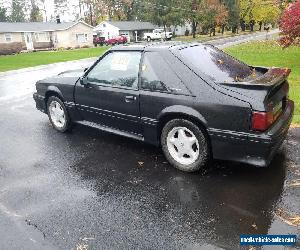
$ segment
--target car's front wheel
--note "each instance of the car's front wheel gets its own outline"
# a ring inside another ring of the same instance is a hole
[[[208,141],[204,133],[198,126],[191,122],[187,120],[179,119],[174,119],[166,124],[162,131],[161,138],[161,143],[164,154],[168,161],[176,168],[183,171],[188,172],[192,172],[197,171],[204,167],[208,160],[209,154],[208,145]]]
[[[69,117],[68,113],[63,102],[59,98],[55,96],[50,96],[47,102],[47,111],[49,119],[52,125],[57,131],[62,132],[66,132],[71,126],[71,121]]]

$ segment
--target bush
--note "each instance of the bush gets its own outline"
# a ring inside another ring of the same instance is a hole
[[[281,30],[281,34],[280,43],[282,46],[287,47],[294,44],[295,45],[300,45],[300,0],[290,5],[285,11],[282,16],[279,25]]]
[[[17,54],[21,52],[23,48],[22,43],[20,42],[12,42],[14,43],[10,43],[4,44],[5,43],[0,44],[0,55],[6,55]]]

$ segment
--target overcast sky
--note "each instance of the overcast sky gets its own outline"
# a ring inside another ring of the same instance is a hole
[[[68,0],[68,12],[61,16],[61,21],[74,21],[75,17],[76,19],[75,15],[72,14],[80,11],[73,7],[78,5],[78,0]],[[54,9],[54,0],[45,0],[45,8],[47,15],[47,20],[49,21],[51,17],[51,16],[55,16]],[[2,6],[2,5],[8,9],[8,13],[10,13],[11,4],[11,0],[0,0],[0,6]],[[43,12],[44,21],[46,20],[45,15],[44,7],[40,1],[39,5],[39,9],[40,7],[42,14]]]
[[[73,14],[73,12],[76,12],[76,8],[73,6],[77,6],[78,4],[78,0],[68,0],[68,5],[69,9],[68,13],[63,13],[65,14],[61,16],[61,20],[64,21],[74,21],[75,17]],[[49,20],[51,16],[53,16],[55,15],[54,10],[54,0],[45,0],[45,4],[47,15],[47,19]]]

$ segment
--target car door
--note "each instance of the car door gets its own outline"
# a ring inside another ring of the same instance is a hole
[[[141,70],[140,91],[140,96],[141,118],[145,132],[145,141],[149,135],[148,131],[152,131],[156,129],[157,124],[159,121],[159,117],[165,109],[174,106],[188,106],[192,107],[194,105],[192,97],[191,99],[191,94],[179,77],[178,72],[176,72],[171,68],[170,63],[165,60],[165,55],[160,52],[154,52],[150,51],[144,53]]]
[[[103,58],[88,71],[82,80],[85,84],[77,84],[75,92],[75,102],[84,120],[98,123],[98,124],[124,131],[140,135],[141,133],[141,128],[139,103],[138,79],[141,56],[141,52],[135,51],[113,51],[104,56]]]

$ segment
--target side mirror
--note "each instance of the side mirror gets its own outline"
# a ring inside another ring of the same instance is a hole
[[[80,84],[86,87],[88,84],[87,78],[85,77],[81,77],[80,80]]]

